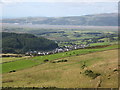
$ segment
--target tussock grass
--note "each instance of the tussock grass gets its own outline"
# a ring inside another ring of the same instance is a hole
[[[49,87],[68,88],[96,88],[99,81],[102,80],[101,87],[102,88],[116,88],[118,84],[118,74],[117,70],[116,72],[112,71],[116,68],[117,68],[118,58],[118,50],[116,49],[114,50],[110,50],[99,52],[91,53],[84,55],[75,56],[69,57],[67,57],[61,58],[68,61],[64,63],[54,63],[48,62],[44,64],[39,65],[29,68],[28,68],[11,73],[4,73],[3,76],[3,86],[5,87],[9,86],[20,87],[26,86],[25,87]],[[85,70],[91,70],[95,72],[102,74],[94,79],[93,79],[83,74]],[[83,62],[86,62],[87,67],[83,69],[81,67],[83,64]],[[60,59],[58,59],[54,61],[62,60]],[[107,78],[110,77],[110,79]]]

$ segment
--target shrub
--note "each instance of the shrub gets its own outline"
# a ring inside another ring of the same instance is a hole
[[[67,60],[61,60],[61,62],[67,62]]]
[[[102,74],[98,73],[95,73],[91,70],[87,70],[83,73],[86,75],[92,78],[93,79],[94,79]]]
[[[59,60],[57,61],[52,61],[52,63],[56,63],[63,62],[67,62],[69,60]]]
[[[76,56],[79,56],[79,54],[76,54]]]
[[[46,59],[45,58],[44,62],[48,62],[50,60]]]
[[[118,70],[118,69],[114,69],[113,72],[119,71]]]
[[[86,66],[87,68],[86,63],[87,62],[82,62],[84,63],[81,67],[83,70]]]
[[[9,73],[16,72],[16,70],[12,70],[10,71],[9,72]]]

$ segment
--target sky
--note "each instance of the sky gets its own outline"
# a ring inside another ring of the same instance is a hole
[[[1,2],[9,3],[13,2],[11,3],[16,2],[119,2],[119,0],[1,0]]]
[[[2,0],[2,3],[0,4],[2,8],[1,9],[2,14],[1,14],[3,18],[11,18],[28,17],[57,17],[74,16],[79,16],[92,14],[109,13],[116,13],[118,10],[118,4],[117,0],[109,0],[109,1],[107,0],[103,2],[101,1],[103,0],[98,1],[94,0],[93,1],[87,0],[88,1],[82,0],[84,1],[76,0],[41,0],[43,1],[39,0],[40,1],[36,0],[30,0],[25,2],[25,0],[22,3],[22,0]]]

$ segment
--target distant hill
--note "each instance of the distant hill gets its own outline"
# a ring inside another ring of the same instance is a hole
[[[20,34],[12,33],[2,32],[2,45],[3,53],[24,53],[30,50],[33,50],[42,51],[55,49],[55,48],[59,46],[53,41],[46,39],[42,37],[37,37],[31,34]]]
[[[6,23],[14,23],[18,24],[16,23],[23,24],[27,23],[30,24],[39,24],[54,25],[76,25],[91,26],[117,26],[118,24],[118,14],[116,13],[106,13],[102,14],[88,15],[81,16],[77,16],[61,17],[30,17],[24,18],[8,19],[3,19],[3,21],[1,22]]]

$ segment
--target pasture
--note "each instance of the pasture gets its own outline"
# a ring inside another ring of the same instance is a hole
[[[24,59],[28,58],[30,57],[24,57],[26,56],[22,57],[2,57],[1,62],[4,63],[11,62]]]
[[[62,57],[60,59],[56,59],[54,55],[54,57],[50,56],[46,56],[46,57],[50,57],[49,60],[56,61],[63,60],[67,60],[67,62],[52,63],[51,61],[47,62],[43,64],[39,65],[29,68],[24,68],[23,70],[19,70],[15,72],[9,73],[4,73],[3,76],[3,83],[2,81],[3,87],[45,87],[70,88],[117,88],[118,84],[118,49],[113,49],[116,48],[112,46],[100,49],[94,49],[80,50],[76,50],[76,53],[82,54],[84,55],[77,55],[70,56],[70,57],[66,55],[66,57]],[[94,72],[95,73],[100,73],[100,75],[93,79],[87,75],[84,74],[86,70],[90,70]],[[39,61],[40,58],[43,58],[43,56],[41,57],[35,57],[30,60],[25,60],[26,64],[25,63],[22,67],[25,65],[30,65],[31,64],[27,62],[30,62],[35,64],[35,61],[32,61],[32,59],[36,60],[36,64],[38,60]],[[14,64],[18,65],[18,62],[15,62],[10,65]],[[23,63],[20,59],[19,64],[22,63]],[[85,63],[85,68],[82,68],[82,67]],[[93,53],[89,53],[87,52],[93,51]],[[63,53],[60,53],[60,56],[62,56]],[[102,51],[100,52],[94,52],[96,51]],[[5,72],[7,72],[7,70],[8,69],[3,69],[6,70]],[[4,68],[4,64],[3,63],[3,68]],[[113,50],[108,50],[111,49]],[[73,52],[72,50],[71,53]],[[80,52],[83,51],[82,53]],[[52,60],[55,59],[57,60]],[[20,66],[23,64],[19,65]]]
[[[114,42],[117,42],[118,34],[117,36],[118,31],[118,27],[116,26],[85,26],[69,25],[32,25],[26,24],[22,25],[10,24],[3,24],[3,31],[5,32],[9,32],[24,33],[28,33],[33,34],[39,37],[41,36],[47,38],[51,40],[57,41],[58,45],[61,46],[75,44],[88,44],[93,45],[91,44],[102,43],[100,44],[105,43],[110,44]],[[66,43],[68,44],[65,44]]]
[[[35,65],[44,64],[44,60],[48,59],[49,61],[61,58],[73,56],[85,54],[94,52],[107,50],[112,49],[118,48],[118,45],[114,45],[106,47],[102,48],[98,48],[88,49],[83,49],[73,50],[68,52],[64,52],[50,55],[42,56],[32,57],[28,58],[24,58],[13,62],[5,63],[2,64],[2,71],[3,73],[7,73],[11,71],[12,70],[16,70],[17,71],[23,69],[29,68],[35,66]]]

